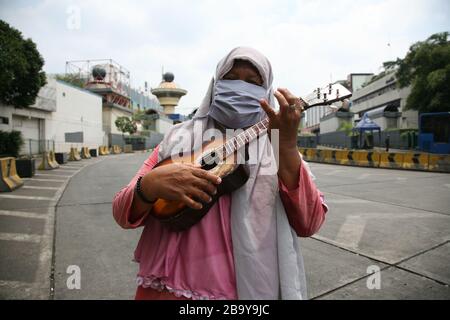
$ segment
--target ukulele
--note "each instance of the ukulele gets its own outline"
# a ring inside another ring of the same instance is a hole
[[[212,196],[212,201],[205,203],[197,199],[204,206],[200,209],[194,209],[187,206],[182,202],[162,199],[157,199],[152,208],[150,214],[158,220],[171,231],[182,231],[186,230],[202,219],[221,195],[227,194],[242,187],[247,181],[249,177],[249,170],[247,165],[239,164],[236,160],[236,154],[238,150],[244,147],[257,138],[266,133],[269,127],[269,119],[266,118],[250,127],[239,134],[225,141],[217,137],[212,141],[205,142],[199,149],[177,157],[170,157],[158,163],[155,167],[163,166],[174,163],[189,163],[200,164],[202,169],[207,170],[213,174],[221,177],[222,181],[217,187],[217,193]],[[312,93],[302,98],[304,105],[304,110],[321,105],[328,105],[332,108],[338,108],[330,105],[331,103],[343,100],[351,96],[351,92],[339,84],[331,84],[315,89]]]

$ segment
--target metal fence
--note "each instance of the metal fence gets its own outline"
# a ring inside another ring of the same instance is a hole
[[[19,154],[23,156],[31,156],[40,154],[44,152],[45,151],[55,151],[55,141],[53,140],[44,140],[28,139],[24,139],[24,143],[21,148]]]

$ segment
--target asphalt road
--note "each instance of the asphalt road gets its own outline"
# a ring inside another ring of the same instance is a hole
[[[317,178],[316,183],[323,192],[330,209],[325,223],[318,234],[308,239],[299,239],[303,249],[308,283],[309,298],[316,299],[450,299],[450,174],[352,167],[311,163],[311,167]],[[69,164],[72,168],[66,167],[66,172],[53,170],[27,181],[26,185],[45,183],[54,189],[20,189],[12,193],[41,199],[9,198],[0,196],[0,298],[45,298],[49,293],[45,279],[46,266],[51,265],[54,269],[50,297],[56,299],[130,299],[134,297],[137,266],[131,259],[141,230],[122,230],[112,218],[111,205],[113,195],[129,181],[149,154],[138,154],[110,156]],[[36,178],[58,180],[49,175],[70,175],[70,181],[58,203],[54,220],[50,206],[69,178],[61,182],[32,181]],[[69,289],[67,283],[71,278],[73,265],[79,267],[81,289]],[[54,237],[54,248],[49,247],[49,239]],[[368,284],[380,284],[369,290]],[[381,270],[374,275],[372,270]]]

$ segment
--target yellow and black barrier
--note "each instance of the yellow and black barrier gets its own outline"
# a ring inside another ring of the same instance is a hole
[[[90,159],[91,157],[90,152],[89,154],[89,149],[87,147],[83,147],[82,146],[80,155],[82,159]]]
[[[429,158],[431,155],[424,153],[415,153],[409,152],[404,154],[403,159],[402,168],[407,169],[428,170],[429,162]]]
[[[81,159],[80,155],[77,149],[78,148],[71,148],[68,160],[71,161],[80,161]]]
[[[404,154],[402,153],[380,152],[380,162],[379,167],[382,168],[394,168],[398,169],[399,168],[403,168],[403,166]]]
[[[379,167],[380,159],[380,154],[376,152],[368,151],[354,151],[352,155],[353,162],[352,165],[362,166],[369,167]]]
[[[441,155],[431,154],[429,155],[428,166],[428,170],[432,171],[445,172],[450,172],[450,155]]]
[[[327,163],[331,164],[335,164],[336,162],[336,150],[321,150],[320,153],[320,158],[323,160],[321,161]]]
[[[359,166],[381,168],[387,168],[432,171],[445,172],[450,172],[450,155],[440,155],[425,153],[406,152],[402,153],[367,151],[338,150],[326,149],[298,148],[304,160],[314,162],[345,165]]]
[[[49,151],[51,152],[44,152],[42,158],[42,160],[39,166],[38,165],[38,170],[50,170],[54,169],[59,168],[59,164],[55,160],[53,151]]]
[[[1,177],[0,184],[0,192],[10,192],[22,186],[24,181],[18,176],[16,168],[16,159],[12,157],[6,157],[4,158],[0,158],[0,173]]]
[[[335,156],[336,160],[336,164],[347,165],[349,165],[353,163],[352,158],[352,151],[336,150]],[[349,156],[350,154],[350,158]]]

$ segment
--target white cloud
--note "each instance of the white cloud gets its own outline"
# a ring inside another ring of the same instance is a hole
[[[450,9],[448,0],[418,1],[405,0],[359,1],[342,0],[338,1],[313,0],[299,1],[253,0],[205,1],[129,1],[71,0],[65,1],[48,0],[38,1],[0,2],[0,17],[22,31],[36,42],[46,61],[45,69],[49,72],[63,72],[67,60],[111,58],[117,61],[131,71],[132,85],[142,87],[145,80],[153,87],[159,85],[162,67],[175,73],[177,83],[189,91],[181,101],[179,112],[188,113],[200,103],[219,59],[235,46],[246,45],[254,47],[268,56],[272,63],[275,75],[275,85],[289,88],[298,94],[304,94],[327,81],[345,78],[350,72],[376,72],[383,61],[405,55],[409,46],[414,42],[424,39],[433,33],[450,29]],[[66,28],[67,15],[66,11],[69,6],[78,6],[81,11],[81,29],[71,30]]]

